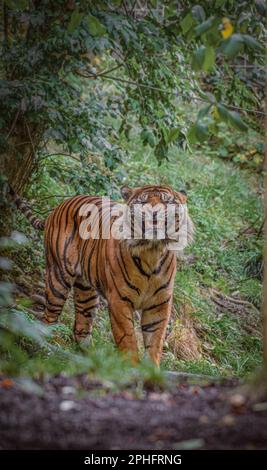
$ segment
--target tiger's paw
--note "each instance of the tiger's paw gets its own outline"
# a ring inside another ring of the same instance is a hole
[[[91,335],[89,334],[85,336],[78,333],[74,333],[74,338],[77,344],[81,349],[85,349],[89,347],[91,343]]]

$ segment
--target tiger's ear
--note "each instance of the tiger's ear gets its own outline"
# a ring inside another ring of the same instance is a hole
[[[187,202],[187,194],[185,190],[181,190],[177,193],[179,194],[179,198],[181,199],[181,203],[184,204]]]
[[[133,189],[131,189],[131,188],[127,186],[123,186],[120,191],[123,199],[126,201],[130,198],[133,193]]]

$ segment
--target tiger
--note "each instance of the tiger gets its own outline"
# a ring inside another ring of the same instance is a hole
[[[194,226],[187,209],[187,196],[185,191],[174,191],[171,187],[163,185],[147,185],[142,187],[131,188],[127,186],[121,187],[122,206],[127,209],[127,220],[131,225],[127,235],[120,238],[110,231],[109,237],[104,237],[102,232],[96,237],[90,236],[96,225],[97,218],[91,220],[88,231],[84,227],[86,207],[96,207],[102,224],[109,215],[111,230],[118,218],[111,213],[117,201],[107,202],[106,198],[98,196],[78,195],[65,200],[51,212],[44,224],[44,238],[46,265],[45,280],[45,296],[46,302],[43,321],[47,324],[57,323],[70,290],[73,289],[75,316],[73,331],[74,339],[79,343],[85,343],[91,335],[95,316],[99,307],[100,297],[106,298],[114,341],[118,349],[129,356],[134,364],[140,361],[134,322],[135,312],[139,312],[145,353],[157,367],[160,364],[165,336],[172,309],[174,280],[176,272],[176,251],[168,248],[173,239],[167,237],[157,238],[154,231],[155,217],[153,213],[149,239],[144,234],[143,206],[154,208],[159,204],[164,208],[163,226],[166,230],[166,213],[168,204],[175,206],[175,228],[179,228],[179,217],[176,210],[182,207],[186,210],[187,244],[193,240]],[[133,238],[132,217],[137,206],[139,213],[139,237]],[[32,215],[32,224],[41,229],[43,225]],[[24,212],[30,211],[28,207]]]

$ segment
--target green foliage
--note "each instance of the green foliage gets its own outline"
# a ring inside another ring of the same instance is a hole
[[[69,33],[75,32],[74,31],[80,24],[83,17],[83,14],[78,11],[80,10],[76,9],[75,9],[72,14],[70,20],[69,24],[67,29]]]
[[[185,2],[184,15],[180,23],[181,31],[186,42],[192,52],[192,70],[206,72],[206,76],[201,85],[204,90],[207,83],[210,91],[216,90],[215,100],[218,111],[216,119],[220,118],[232,126],[242,131],[247,131],[248,127],[235,108],[240,106],[238,99],[240,92],[240,85],[246,92],[246,108],[252,102],[255,113],[264,111],[259,105],[264,93],[264,40],[265,30],[264,13],[266,6],[263,1],[260,6],[255,2],[226,2],[213,2],[209,4],[192,6],[192,2]],[[208,138],[210,134],[201,130],[202,122],[202,116],[198,116],[198,122],[189,131],[189,139],[202,141]],[[214,118],[213,128],[216,133],[216,122]],[[233,82],[229,82],[232,76]],[[204,97],[205,101],[211,101]],[[225,98],[225,104],[221,101]],[[257,125],[255,120],[253,126]],[[241,84],[239,80],[242,76]]]
[[[95,16],[91,15],[88,15],[86,18],[87,23],[89,32],[92,36],[102,36],[106,33],[106,29]]]
[[[164,146],[164,157],[169,144],[164,136],[177,124],[172,94],[175,89],[186,97],[189,92],[190,75],[179,58],[179,53],[172,32],[155,21],[154,16],[149,14],[137,21],[116,2],[105,1],[95,6],[89,2],[74,2],[65,8],[65,2],[61,0],[55,5],[52,1],[36,4],[32,2],[21,3],[20,8],[16,8],[13,2],[6,2],[3,33],[1,37],[1,71],[0,92],[3,99],[1,152],[5,152],[13,146],[12,134],[22,126],[33,129],[40,138],[40,145],[52,140],[65,152],[79,154],[85,170],[88,152],[100,152],[108,168],[121,158],[120,139],[121,134],[130,130],[128,116],[136,116],[144,129],[150,129],[150,145],[155,146],[159,140],[158,150]],[[116,130],[110,123],[111,117],[122,118],[121,126]],[[111,83],[119,83],[115,88]],[[37,163],[40,157],[36,153]]]
[[[248,63],[253,62],[255,69],[263,63],[262,56],[264,28],[263,23],[263,6],[249,2],[230,4],[226,2],[217,2],[213,5],[200,5],[188,1],[182,2],[178,22],[176,2],[171,2],[162,10],[158,1],[155,9],[147,8],[144,17],[135,19],[134,10],[125,9],[121,3],[106,0],[95,5],[90,2],[71,2],[66,8],[64,0],[59,0],[56,5],[51,1],[37,4],[31,1],[5,2],[4,24],[1,39],[1,71],[0,92],[3,99],[1,152],[5,152],[13,146],[12,134],[22,127],[29,126],[39,136],[40,148],[44,142],[53,140],[66,152],[79,155],[83,164],[82,171],[86,179],[86,160],[89,152],[100,152],[108,168],[116,166],[121,158],[126,158],[125,149],[119,148],[122,134],[129,135],[133,118],[138,119],[144,143],[151,146],[159,161],[166,159],[169,147],[175,143],[185,144],[186,136],[177,117],[177,97],[182,96],[184,101],[200,96],[196,82],[199,77],[192,77],[189,67],[190,61],[194,70],[202,70],[208,78],[218,73],[220,77],[220,88],[224,87],[225,64],[223,57],[233,58],[240,50]],[[225,39],[221,36],[222,20],[225,16],[230,18],[236,32]],[[199,122],[194,129],[194,139],[205,140],[211,134],[203,127],[202,118],[198,118]],[[230,109],[227,122],[244,130],[248,128],[234,110]],[[122,121],[116,130],[110,122],[111,117]],[[247,84],[252,95],[256,93],[249,80]],[[215,101],[221,104],[221,96],[216,96]],[[172,129],[178,129],[169,140]],[[230,99],[231,107],[236,100]],[[36,153],[37,165],[40,157]]]
[[[258,134],[253,131],[249,131],[249,141],[244,141],[243,134],[241,133],[235,133],[235,140],[232,134],[223,123],[219,123],[218,130],[215,142],[216,142],[216,150],[209,149],[213,154],[225,160],[231,160],[242,168],[248,168],[260,172],[262,168],[264,155],[264,145],[263,138],[260,138]]]
[[[248,128],[246,124],[243,121],[240,116],[236,111],[232,111],[228,110],[224,105],[218,104],[217,106],[217,110],[219,115],[224,122],[229,123],[238,130],[242,131],[246,131]]]

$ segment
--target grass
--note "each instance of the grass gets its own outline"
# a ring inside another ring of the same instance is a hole
[[[169,184],[176,190],[187,189],[189,210],[196,227],[195,242],[187,251],[193,259],[192,263],[181,262],[177,273],[174,294],[174,314],[168,333],[172,332],[175,324],[177,329],[177,338],[171,338],[177,346],[176,350],[167,335],[161,369],[173,370],[212,375],[239,376],[247,375],[260,364],[262,352],[260,316],[259,311],[261,303],[261,282],[257,268],[257,260],[261,259],[262,241],[257,233],[262,221],[262,208],[259,193],[261,181],[259,175],[248,170],[240,169],[237,165],[214,156],[214,149],[204,146],[188,151],[173,147],[167,160],[159,167],[151,151],[141,145],[138,137],[134,136],[129,144],[129,157],[117,171],[128,176],[124,182],[134,186],[146,184]],[[93,333],[92,344],[89,350],[81,353],[72,341],[73,305],[68,301],[62,315],[62,324],[54,328],[46,346],[29,353],[28,359],[18,360],[20,373],[40,374],[64,372],[69,373],[87,372],[91,375],[113,380],[120,385],[136,379],[136,371],[115,351],[107,312],[103,309],[99,313]],[[16,261],[31,278],[43,268],[43,247],[25,221],[19,216],[19,228],[35,239],[22,249]],[[43,178],[37,182],[39,195],[72,193],[72,189],[66,184],[56,185],[48,167]],[[151,379],[161,382],[163,376],[145,360],[138,370],[143,381]],[[237,307],[227,301],[221,308],[211,299],[214,289],[223,296],[250,302]],[[199,342],[200,354],[193,360],[188,352],[193,341]],[[57,203],[53,197],[53,207]]]

